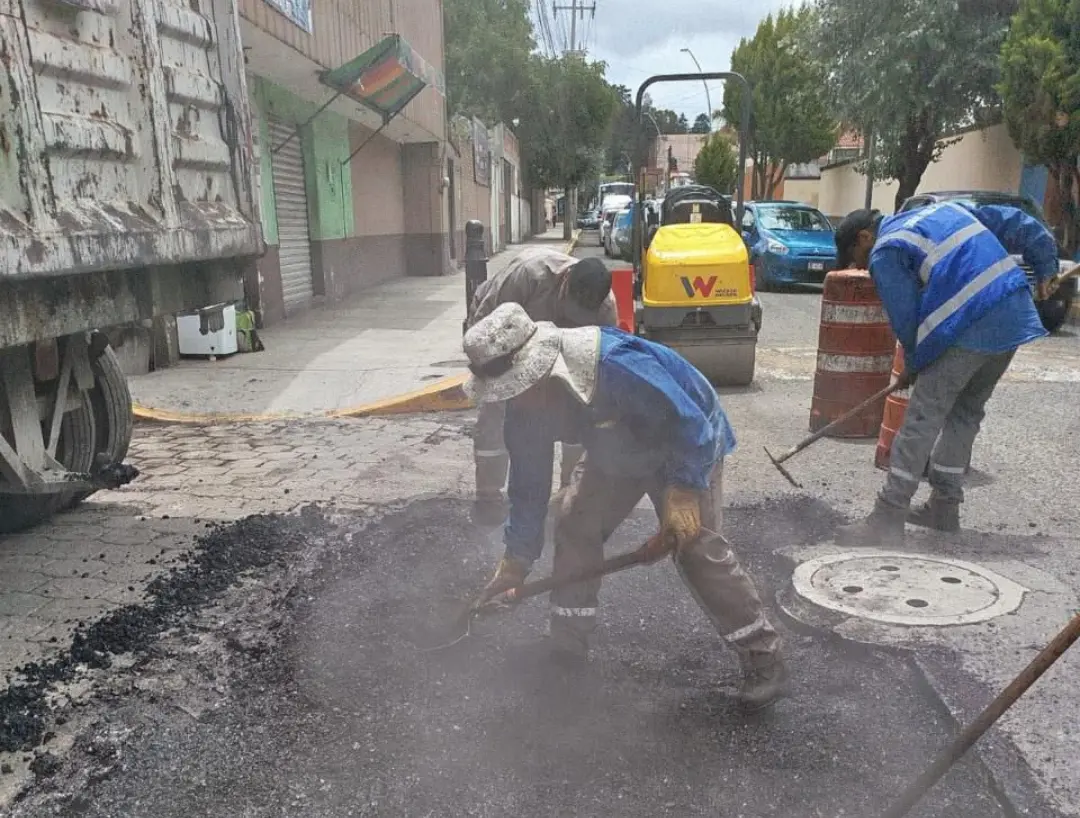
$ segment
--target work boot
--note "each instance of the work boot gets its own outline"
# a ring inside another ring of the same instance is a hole
[[[790,676],[786,665],[782,658],[778,656],[767,664],[752,665],[743,661],[744,678],[738,699],[745,712],[756,712],[771,706],[790,694]]]
[[[492,578],[486,585],[479,598],[477,604],[482,604],[504,592],[522,585],[532,566],[514,557],[504,555],[500,561]]]
[[[930,499],[917,508],[910,511],[907,516],[907,522],[913,525],[948,533],[954,533],[960,531],[959,514],[959,502],[947,501],[931,495]]]
[[[904,544],[904,525],[908,509],[889,504],[878,498],[873,511],[863,521],[838,527],[836,536],[837,542],[843,545],[877,547],[894,547]]]

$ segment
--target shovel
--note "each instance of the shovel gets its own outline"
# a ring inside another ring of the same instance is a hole
[[[871,396],[821,429],[805,438],[780,457],[774,457],[767,448],[763,447],[771,462],[794,487],[801,488],[801,486],[783,465],[783,463],[820,439],[845,422],[858,415],[868,407],[893,393],[909,386],[905,379],[901,379]]]
[[[454,620],[451,633],[459,634],[451,641],[433,647],[419,649],[425,652],[445,649],[460,642],[469,635],[473,619],[508,606],[515,606],[530,598],[577,583],[610,575],[640,565],[649,564],[660,560],[675,550],[674,543],[659,544],[654,537],[635,550],[606,559],[598,565],[559,577],[551,576],[530,582],[508,590],[488,599],[470,603]]]

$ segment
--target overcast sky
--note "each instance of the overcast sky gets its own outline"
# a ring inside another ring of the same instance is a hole
[[[769,13],[799,3],[803,0],[596,0],[595,19],[586,18],[583,31],[579,20],[578,38],[584,34],[590,58],[607,62],[609,81],[630,87],[633,95],[647,76],[663,73],[695,72],[696,68],[689,55],[679,51],[690,47],[705,72],[729,70],[732,51],[742,37],[752,36],[760,20]],[[669,108],[686,115],[691,122],[696,114],[706,111],[705,89],[700,82],[654,85],[649,93],[657,107]],[[561,10],[555,20],[557,38],[567,39],[569,13]],[[719,109],[722,99],[722,83],[709,83],[712,106]],[[570,5],[569,0],[557,0],[559,6]]]

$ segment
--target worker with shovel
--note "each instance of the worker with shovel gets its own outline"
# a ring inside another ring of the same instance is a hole
[[[601,259],[593,257],[580,260],[547,247],[529,247],[511,260],[503,272],[484,282],[477,288],[468,315],[468,327],[480,321],[502,303],[519,303],[534,321],[551,321],[561,327],[600,325],[614,326],[617,322],[616,306],[611,291],[611,274]],[[505,519],[503,488],[507,480],[509,459],[503,440],[504,406],[500,402],[480,405],[474,435],[474,450],[476,485],[475,522],[484,525],[496,525]],[[581,454],[581,448],[570,441],[563,441],[561,448],[561,473],[564,486]],[[514,538],[512,528],[506,536]]]
[[[466,388],[479,403],[507,402],[506,441],[511,456],[510,527],[520,524],[533,528],[535,547],[518,551],[509,543],[506,558],[528,568],[540,554],[552,470],[549,429],[579,435],[586,453],[556,504],[554,578],[574,576],[603,562],[603,544],[646,494],[650,497],[661,521],[660,533],[649,542],[657,560],[672,553],[684,581],[723,638],[738,654],[744,675],[740,699],[751,710],[769,705],[788,691],[788,674],[780,653],[780,638],[768,619],[754,584],[719,531],[721,523],[721,484],[723,457],[735,447],[735,438],[715,391],[702,374],[671,349],[610,327],[560,329],[548,322],[534,322],[518,304],[502,305],[468,331],[463,342],[473,376]],[[600,580],[576,583],[551,591],[551,645],[557,655],[584,660],[595,624]]]
[[[905,377],[915,383],[902,426],[892,444],[889,473],[872,512],[864,521],[839,529],[839,540],[850,545],[895,545],[903,541],[905,520],[915,525],[950,532],[959,530],[959,507],[963,500],[964,477],[987,403],[1019,346],[1046,335],[1024,272],[1010,254],[1021,255],[1037,278],[1037,298],[1047,297],[1047,283],[1059,271],[1055,239],[1043,225],[1019,209],[1005,206],[971,206],[945,201],[885,218],[871,210],[854,211],[841,222],[835,237],[841,267],[868,268],[896,336],[905,351]],[[908,508],[929,460],[929,501],[912,512]]]

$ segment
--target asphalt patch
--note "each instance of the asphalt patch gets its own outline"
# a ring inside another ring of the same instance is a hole
[[[197,537],[191,550],[180,557],[181,563],[147,584],[144,602],[118,608],[93,623],[76,630],[67,649],[54,659],[21,665],[0,694],[0,751],[12,752],[31,749],[42,743],[49,721],[48,691],[56,684],[74,679],[80,666],[107,669],[115,655],[143,652],[161,633],[235,583],[241,574],[252,569],[265,569],[303,547],[314,532],[326,529],[328,524],[314,506],[308,506],[298,515],[256,515],[230,524],[212,524],[206,533]]]
[[[946,745],[952,726],[926,697],[911,666],[895,655],[787,634],[787,652],[796,680],[795,697],[756,717],[742,716],[730,695],[739,679],[738,667],[667,562],[625,572],[604,583],[601,624],[591,663],[570,669],[551,663],[543,640],[546,610],[538,600],[478,623],[474,633],[451,650],[418,652],[409,639],[420,625],[444,614],[446,598],[476,592],[498,555],[498,545],[470,523],[467,502],[421,501],[329,538],[321,568],[290,595],[276,646],[256,659],[239,653],[235,661],[247,663],[226,700],[196,720],[156,702],[131,701],[110,717],[112,729],[132,730],[123,767],[79,793],[51,814],[97,816],[145,815],[466,816],[740,816],[744,818],[873,818]],[[831,535],[837,516],[816,502],[802,499],[730,511],[724,528],[765,590],[776,580],[770,573],[772,548]],[[1005,818],[981,767],[971,756],[961,761],[915,811],[912,818]],[[608,553],[630,550],[656,528],[652,515],[636,514],[615,534]],[[39,814],[27,800],[15,815]]]

